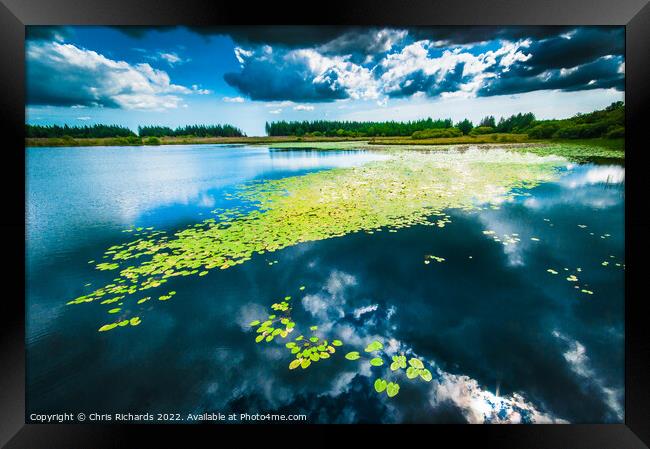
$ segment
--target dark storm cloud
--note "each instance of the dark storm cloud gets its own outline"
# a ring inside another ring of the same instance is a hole
[[[72,35],[72,31],[69,27],[61,26],[31,26],[26,26],[25,37],[27,41],[59,41],[64,40]]]
[[[573,67],[584,64],[606,55],[623,55],[624,49],[623,29],[619,27],[615,28],[590,27],[577,29],[566,35],[555,36],[541,41],[535,41],[526,49],[526,53],[532,54],[531,58],[526,61],[518,67],[517,73],[521,74],[536,75],[548,69]]]
[[[421,40],[425,39],[435,41],[442,41],[449,45],[463,45],[493,40],[497,39],[513,41],[528,38],[537,40],[560,35],[575,29],[575,27],[561,26],[507,26],[503,27],[487,26],[444,26],[442,27],[417,27],[409,28],[409,33],[416,40]]]
[[[349,97],[345,89],[338,82],[338,73],[332,69],[325,72],[316,80],[303,61],[279,61],[274,59],[248,58],[239,73],[225,73],[224,78],[227,83],[248,96],[253,100],[268,101],[281,101],[286,100],[300,102],[326,102]]]
[[[257,46],[261,45],[282,46],[292,48],[307,48],[321,45],[333,40],[349,31],[354,30],[354,27],[325,26],[261,26],[255,27],[229,26],[227,27],[188,27],[191,31],[204,36],[222,35],[231,37],[233,41],[240,45]]]
[[[604,57],[580,66],[569,69],[557,69],[547,70],[539,75],[526,77],[518,76],[510,76],[506,74],[499,78],[491,80],[476,93],[480,96],[485,96],[521,93],[538,90],[557,89],[567,91],[586,90],[600,88],[615,88],[622,91],[624,87],[624,74],[619,70],[623,60],[621,56],[608,58]]]
[[[624,59],[624,36],[622,27],[581,27],[568,33],[533,42],[524,51],[531,56],[525,61],[513,64],[508,71],[498,72],[498,78],[490,80],[476,93],[480,96],[511,94],[546,89],[560,89],[566,91],[585,90],[599,88],[615,88],[622,91],[624,87],[624,71],[620,69]]]
[[[109,27],[121,32],[133,38],[139,39],[145,37],[149,33],[153,31],[160,32],[165,32],[172,31],[178,28],[178,26],[134,26],[126,25],[124,26],[111,26]]]

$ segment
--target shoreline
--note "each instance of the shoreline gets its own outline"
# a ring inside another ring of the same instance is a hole
[[[290,136],[282,137],[205,138],[162,138],[159,145],[146,145],[135,143],[127,143],[115,138],[93,139],[60,139],[54,138],[26,139],[26,148],[51,147],[99,147],[103,146],[156,147],[170,145],[190,145],[211,144],[234,145],[266,145],[271,149],[281,151],[314,150],[320,151],[335,150],[363,150],[386,151],[398,150],[411,151],[445,151],[450,149],[465,150],[474,146],[483,149],[500,148],[533,153],[543,156],[552,154],[565,157],[573,162],[625,163],[624,139],[619,139],[531,140],[516,142],[503,142],[479,138],[445,138],[422,141],[400,138],[382,138],[378,140],[363,138],[302,138]]]

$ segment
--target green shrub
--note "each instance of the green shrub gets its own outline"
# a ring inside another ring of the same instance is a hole
[[[611,127],[609,131],[605,134],[605,137],[609,139],[620,138],[624,138],[625,136],[625,128],[622,126],[614,126],[616,127]]]
[[[574,139],[601,137],[604,133],[607,127],[604,123],[596,123],[588,124],[581,124],[564,127],[559,129],[553,136],[557,138]]]
[[[470,131],[469,135],[476,135],[491,134],[495,132],[495,130],[493,127],[485,126],[481,126],[474,128]]]
[[[453,128],[437,129],[427,129],[419,131],[414,132],[411,136],[412,139],[419,139],[440,138],[459,137],[463,135],[462,131],[457,128]]]
[[[161,143],[159,138],[155,137],[148,137],[144,142],[145,145],[160,145]]]
[[[552,137],[559,129],[560,125],[556,123],[542,123],[535,126],[529,130],[527,134],[530,138],[537,139],[547,139]]]

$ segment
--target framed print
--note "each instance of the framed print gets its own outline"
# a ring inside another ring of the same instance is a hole
[[[9,447],[89,447],[147,445],[181,446],[199,433],[247,438],[316,438],[355,433],[398,441],[419,432],[499,447],[646,447],[648,440],[648,337],[643,313],[643,258],[648,225],[643,216],[644,114],[647,108],[649,6],[642,0],[617,4],[573,1],[532,4],[464,2],[327,3],[319,16],[310,15],[301,2],[258,6],[200,2],[76,2],[6,1],[2,8],[4,112],[7,134],[6,214],[8,310],[3,331],[2,440]]]

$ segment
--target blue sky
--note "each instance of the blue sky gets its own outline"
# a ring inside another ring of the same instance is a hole
[[[533,112],[539,118],[561,118],[601,108],[624,98],[624,32],[622,27],[434,27],[424,28],[296,27],[236,27],[220,28],[154,27],[28,27],[26,49],[27,71],[27,123],[81,125],[97,123],[117,124],[136,129],[138,125],[156,124],[170,126],[228,123],[239,127],[249,135],[263,135],[266,120],[411,120],[425,117],[480,120],[484,115],[505,116],[520,112]]]

